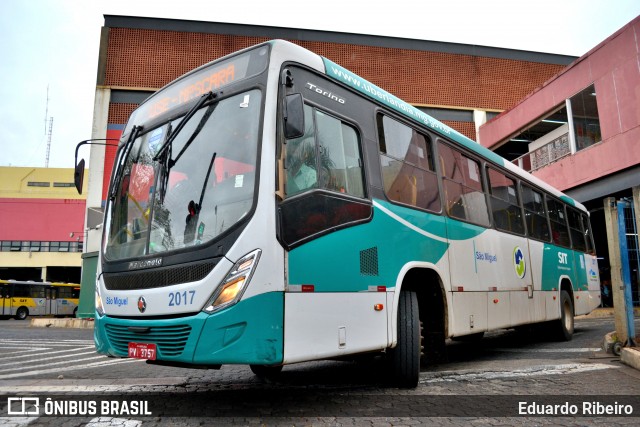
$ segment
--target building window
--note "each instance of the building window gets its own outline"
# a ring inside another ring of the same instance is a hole
[[[525,129],[521,129],[519,134],[515,136],[494,151],[528,171],[534,171],[597,143],[602,141],[594,84],[590,86],[557,106],[556,110],[548,114],[541,120]]]
[[[576,146],[576,152],[602,141],[596,98],[596,94],[594,84],[587,88],[570,99],[572,114]]]

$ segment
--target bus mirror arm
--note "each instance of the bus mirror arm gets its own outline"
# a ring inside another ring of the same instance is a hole
[[[101,143],[97,143],[92,141],[118,141],[118,139],[110,138],[101,138],[99,139],[92,139],[84,140],[80,142],[76,145],[75,151],[74,164],[74,184],[78,194],[82,194],[83,183],[85,166],[85,160],[81,159],[78,163],[78,151],[81,146],[86,144],[103,145],[117,146],[117,144]]]
[[[298,138],[304,135],[304,103],[302,95],[303,94],[297,93],[286,95],[284,105],[284,114],[283,114],[285,138],[288,139]]]

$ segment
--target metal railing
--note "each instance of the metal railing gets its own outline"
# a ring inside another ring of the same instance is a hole
[[[569,134],[565,133],[557,138],[542,146],[512,161],[516,165],[524,169],[529,172],[535,171],[571,154],[571,150],[569,142]]]

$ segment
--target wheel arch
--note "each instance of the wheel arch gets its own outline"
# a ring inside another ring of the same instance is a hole
[[[575,296],[571,279],[567,276],[560,276],[560,282],[558,290],[558,297],[560,300],[560,295],[562,291],[566,291],[569,295],[571,301],[573,313],[575,316]]]
[[[444,335],[448,336],[450,296],[445,290],[445,284],[442,271],[435,264],[420,262],[410,262],[403,267],[398,276],[396,284],[392,310],[390,314],[391,322],[389,342],[391,347],[395,346],[397,342],[397,321],[400,292],[405,291],[416,291],[420,313],[420,319],[423,324],[435,325],[443,329]]]

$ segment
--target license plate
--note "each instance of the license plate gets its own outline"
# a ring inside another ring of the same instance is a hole
[[[134,358],[150,360],[156,360],[156,356],[157,352],[156,348],[156,344],[148,343],[138,343],[130,342],[128,345],[128,354],[130,358]]]

